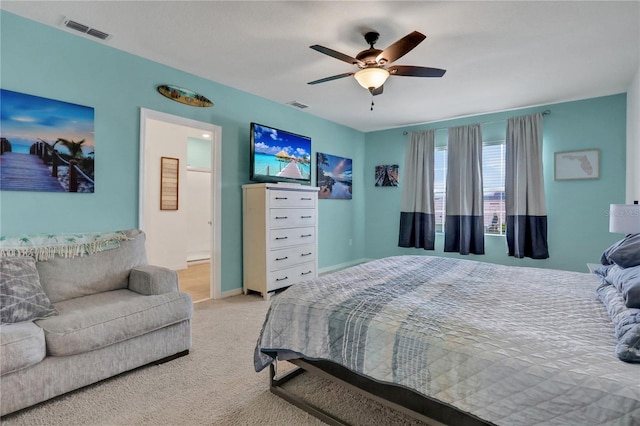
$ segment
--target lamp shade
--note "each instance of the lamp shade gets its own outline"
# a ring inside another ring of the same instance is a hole
[[[609,230],[611,233],[632,234],[640,233],[640,204],[610,204],[609,220]]]
[[[363,88],[368,89],[376,89],[383,85],[390,74],[386,69],[373,67],[371,68],[366,68],[362,69],[354,74],[354,77]]]

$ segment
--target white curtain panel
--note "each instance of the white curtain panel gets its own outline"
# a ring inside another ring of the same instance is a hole
[[[547,239],[547,224],[542,155],[542,113],[531,114],[507,119],[506,142],[505,198],[506,202],[506,235],[509,255],[518,258],[529,257],[535,259],[544,259],[549,257]]]
[[[444,252],[457,252],[461,254],[484,254],[484,237],[482,155],[482,136],[480,124],[448,128],[448,153],[446,191],[445,242]]]
[[[426,250],[434,250],[435,238],[434,185],[434,165],[435,133],[434,129],[410,133],[409,141],[405,159],[399,237],[399,247],[405,247],[422,248]]]

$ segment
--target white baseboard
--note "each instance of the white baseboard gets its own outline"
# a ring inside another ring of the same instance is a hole
[[[369,258],[362,258],[356,260],[335,265],[328,267],[322,268],[318,270],[318,275],[322,275],[328,273],[343,269],[373,260]]]
[[[192,264],[210,262],[211,258],[210,253],[206,252],[200,252],[202,253],[189,254],[187,257],[187,263]]]
[[[186,262],[184,263],[177,264],[171,265],[154,265],[157,266],[161,266],[174,271],[179,271],[184,270],[188,268],[188,264]]]

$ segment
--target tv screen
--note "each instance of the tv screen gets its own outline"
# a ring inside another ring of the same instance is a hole
[[[250,134],[251,148],[250,180],[264,182],[290,182],[311,185],[311,138],[271,127],[251,122]]]

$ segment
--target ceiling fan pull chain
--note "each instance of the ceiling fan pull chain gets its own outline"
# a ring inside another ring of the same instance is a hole
[[[370,110],[373,111],[374,104],[373,95],[373,90],[370,90],[371,94],[371,105]]]

